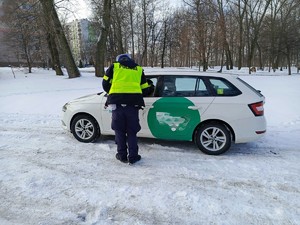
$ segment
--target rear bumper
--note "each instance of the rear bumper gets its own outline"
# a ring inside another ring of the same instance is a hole
[[[246,118],[248,119],[233,121],[235,122],[231,125],[235,133],[235,143],[242,143],[254,141],[264,136],[266,132],[267,128],[267,125],[266,120],[264,116],[259,116],[261,117]]]

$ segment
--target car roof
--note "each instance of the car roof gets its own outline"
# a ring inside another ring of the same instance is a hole
[[[219,77],[226,78],[230,77],[231,78],[235,78],[239,76],[237,75],[225,74],[213,72],[205,72],[188,70],[180,69],[175,69],[171,70],[169,69],[167,70],[162,69],[158,70],[148,70],[150,71],[145,70],[145,73],[146,77],[149,76],[157,76],[159,75],[170,76],[174,75],[179,76],[198,76],[215,77]]]

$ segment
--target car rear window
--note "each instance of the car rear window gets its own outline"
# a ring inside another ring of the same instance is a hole
[[[246,82],[240,78],[238,76],[237,80],[238,80],[245,85],[259,96],[262,97],[264,97],[259,90],[256,89]]]
[[[242,93],[240,90],[227,80],[222,78],[209,78],[209,82],[210,82],[212,86],[216,96],[236,96],[241,94]]]

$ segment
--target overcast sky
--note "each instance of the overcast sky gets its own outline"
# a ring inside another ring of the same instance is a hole
[[[89,6],[86,0],[74,0],[74,4],[78,7],[75,7],[78,9],[76,15],[77,19],[84,18],[88,18],[91,14],[90,9],[89,11]],[[177,7],[181,5],[183,1],[184,0],[170,0],[169,1],[172,6]],[[164,0],[167,2],[168,0]]]

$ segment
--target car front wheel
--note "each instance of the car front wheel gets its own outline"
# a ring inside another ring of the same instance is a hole
[[[195,138],[196,138],[196,143],[199,149],[203,152],[210,155],[217,155],[221,154],[225,152],[230,148],[231,144],[231,138],[230,131],[223,124],[217,123],[213,122],[215,123],[209,123],[202,126],[198,127]]]
[[[97,122],[92,116],[86,115],[77,115],[73,120],[71,124],[71,131],[73,135],[78,141],[87,143],[95,141],[100,135],[100,130]]]

